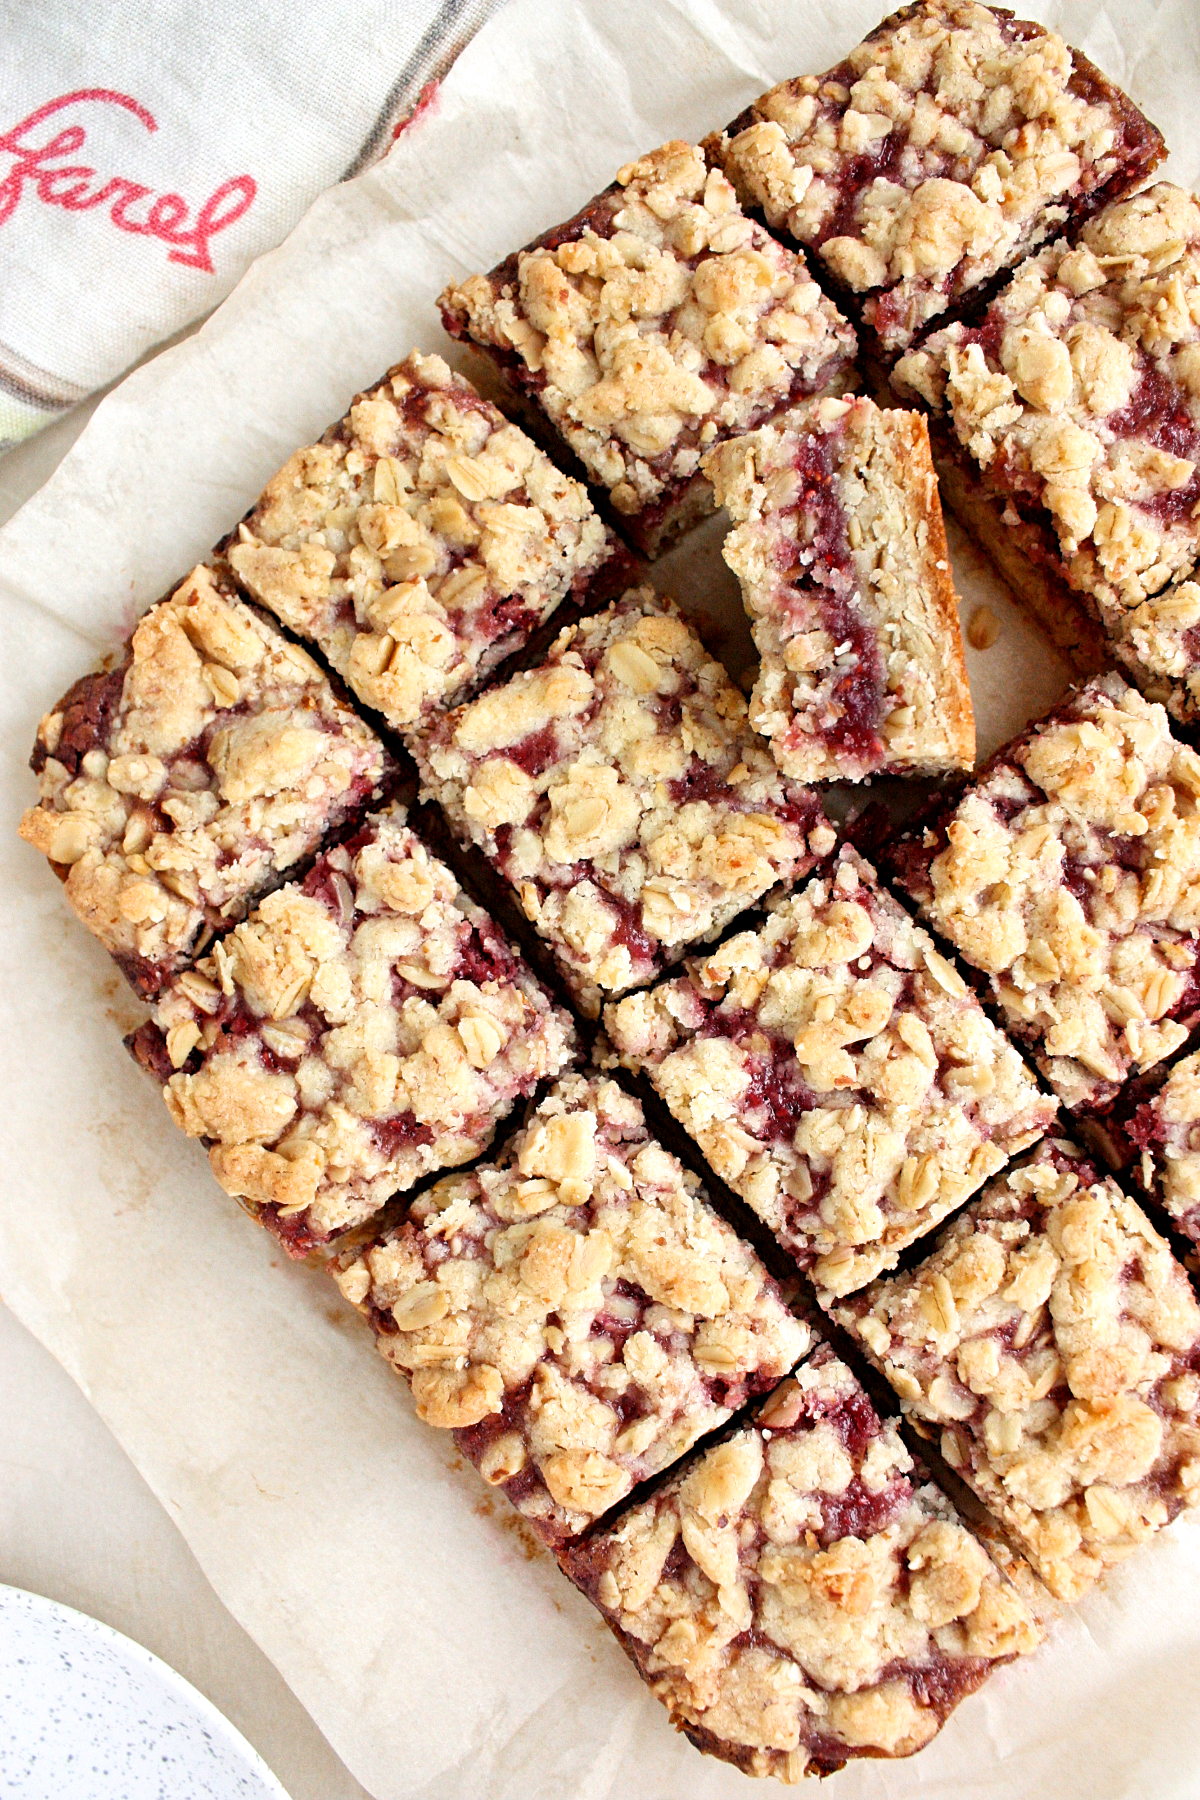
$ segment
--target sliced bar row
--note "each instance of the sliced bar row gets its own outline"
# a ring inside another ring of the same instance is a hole
[[[492,1164],[441,1182],[415,1202],[406,1221],[340,1253],[332,1267],[342,1292],[369,1317],[383,1355],[410,1383],[420,1418],[453,1433],[457,1446],[554,1549],[564,1570],[597,1606],[675,1722],[702,1748],[757,1774],[829,1773],[857,1754],[903,1756],[919,1748],[997,1663],[1033,1649],[1041,1634],[1028,1606],[904,1449],[893,1421],[882,1421],[850,1371],[824,1346],[795,1369],[814,1343],[752,1251],[713,1213],[695,1179],[648,1135],[639,1104],[606,1077],[564,1079]],[[773,1389],[752,1419],[695,1454],[645,1498],[609,1517],[635,1486],[669,1468],[752,1398]]]

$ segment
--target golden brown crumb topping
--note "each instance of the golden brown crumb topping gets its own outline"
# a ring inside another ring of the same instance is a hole
[[[1027,1163],[999,1179],[948,1228],[934,1254],[911,1273],[885,1279],[836,1310],[892,1381],[906,1411],[939,1433],[942,1453],[1023,1544],[1053,1593],[1070,1600],[1200,1494],[1200,1307],[1165,1242],[1111,1179],[1101,1179],[1073,1146],[1052,1139]]]
[[[823,1289],[845,1294],[894,1264],[901,1248],[929,1230],[1052,1123],[1055,1103],[1040,1094],[1017,1055],[928,937],[886,893],[853,850],[842,849],[832,874],[813,879],[797,896],[778,902],[761,931],[738,934],[675,980],[607,1007],[605,1027],[624,1063],[642,1069],[719,1175],[740,1194]]]
[[[283,887],[163,993],[154,1015],[166,1059],[164,1100],[173,1119],[186,1134],[206,1140],[214,1173],[227,1192],[248,1202],[291,1246],[302,1249],[364,1220],[423,1174],[479,1155],[516,1099],[571,1061],[574,1028],[440,862],[429,854],[395,808],[319,860],[303,884]]]
[[[1139,649],[1152,673],[1179,677],[1178,654],[1194,621],[1194,588],[1154,605],[1153,596],[1195,568],[1200,548],[1200,278],[1200,205],[1182,189],[1163,183],[1108,208],[1087,226],[1075,249],[1062,239],[1022,266],[977,328],[950,326],[897,364],[896,381],[945,413],[956,438],[996,487],[1046,518],[1058,568],[1074,588],[1091,598],[1114,638],[1141,632]],[[1169,628],[1174,648],[1160,641]]]
[[[610,552],[611,537],[593,511],[583,485],[560,473],[543,453],[438,357],[412,354],[375,389],[358,396],[345,419],[316,444],[297,451],[267,488],[225,552],[242,587],[301,635],[315,641],[358,696],[398,729],[410,728],[429,710],[457,696],[521,643],[571,591],[594,573]]]
[[[1040,1633],[1022,1601],[935,1487],[914,1485],[914,1467],[892,1421],[881,1422],[848,1367],[820,1350],[763,1407],[753,1424],[700,1455],[671,1482],[601,1535],[564,1554],[565,1569],[607,1618],[673,1721],[703,1747],[755,1774],[790,1779],[833,1771],[855,1754],[906,1756],[929,1740],[962,1696],[980,1685],[994,1663],[1034,1649]]]
[[[810,1331],[792,1315],[756,1256],[711,1210],[696,1179],[648,1135],[640,1106],[609,1079],[572,1077],[560,1082],[507,1147],[500,1162],[442,1182],[413,1203],[408,1222],[343,1258],[335,1276],[342,1290],[376,1325],[381,1353],[410,1381],[419,1417],[455,1433],[464,1451],[551,1543],[576,1535],[644,1478],[665,1468],[752,1396],[775,1384],[809,1346]]]
[[[1134,1142],[1142,1147],[1141,1177],[1146,1190],[1156,1196],[1185,1236],[1200,1242],[1200,1052],[1182,1059],[1170,1072],[1156,1095],[1136,1112],[1129,1132]]]
[[[845,372],[856,345],[853,331],[809,276],[802,260],[742,213],[731,186],[694,145],[674,141],[620,170],[615,186],[544,244],[535,244],[490,275],[476,275],[446,290],[440,301],[449,326],[512,356],[543,410],[620,513],[635,514],[659,499],[670,484],[695,475],[702,450],[722,436],[756,422],[798,392],[812,392]]]
[[[1095,190],[1132,188],[1162,158],[1161,136],[1057,34],[969,0],[924,0],[887,20],[831,72],[784,82],[754,104],[751,123],[721,144],[720,159],[746,204],[762,208],[768,223],[818,252],[835,279],[866,301],[864,315],[887,352],[900,352],[929,319],[1055,233]]]
[[[1129,1074],[1152,1067],[1181,1046],[1200,1001],[1195,977],[1200,921],[1200,757],[1172,737],[1164,710],[1111,674],[1089,684],[1027,737],[1000,753],[937,829],[928,831],[899,852],[900,879],[932,922],[987,979],[1011,1029],[1030,1045],[1041,1068],[1069,1107],[1093,1107],[1108,1100]]]
[[[513,886],[523,909],[552,947],[584,1009],[595,1017],[602,998],[649,978],[696,940],[714,934],[774,884],[804,874],[836,841],[813,792],[787,784],[747,722],[745,699],[670,602],[643,588],[561,634],[545,662],[430,725],[414,744],[425,782],[461,834],[477,843]]]
[[[63,872],[70,904],[143,992],[153,993],[166,974],[186,962],[212,930],[242,917],[253,900],[314,851],[328,830],[379,793],[390,765],[378,738],[335,695],[318,665],[222,587],[211,569],[199,565],[175,593],[141,618],[120,668],[83,679],[41,723],[33,761],[40,774],[40,799],[21,819],[20,834]]]

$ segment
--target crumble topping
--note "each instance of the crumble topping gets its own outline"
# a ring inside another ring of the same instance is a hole
[[[1200,1243],[1200,1052],[1185,1058],[1175,1065],[1154,1097],[1137,1108],[1127,1125],[1128,1137],[1141,1151],[1140,1177],[1147,1192],[1156,1197],[1184,1235]]]
[[[461,835],[477,844],[514,888],[522,908],[550,944],[583,1011],[596,1017],[602,998],[651,978],[698,938],[711,937],[773,885],[802,877],[836,842],[814,794],[785,782],[746,721],[746,701],[671,603],[643,588],[561,634],[541,667],[521,674],[431,724],[412,743],[425,783]]]
[[[438,357],[413,353],[372,390],[357,397],[347,415],[316,444],[299,450],[273,479],[224,551],[240,585],[300,635],[316,642],[355,693],[401,731],[468,688],[525,641],[571,591],[582,588],[611,553],[613,542],[580,483],[560,473],[534,444]]]
[[[376,735],[338,699],[318,665],[224,587],[212,570],[200,565],[171,596],[144,614],[118,666],[82,678],[41,722],[30,765],[39,776],[40,800],[20,819],[20,836],[46,856],[64,881],[69,902],[143,995],[153,995],[172,971],[187,964],[214,933],[243,917],[254,900],[315,851],[328,832],[378,798],[392,767]]]
[[[791,398],[846,383],[855,349],[854,332],[812,280],[802,260],[742,213],[726,176],[708,168],[701,149],[676,140],[619,170],[615,184],[566,224],[497,267],[447,289],[440,302],[448,331],[496,351],[623,516],[642,514],[697,473],[701,452],[721,437],[754,424]]]
[[[854,1755],[905,1756],[929,1741],[962,1698],[980,1686],[994,1665],[1034,1649],[1040,1633],[1026,1606],[936,1488],[922,1481],[891,1420],[881,1422],[850,1370],[823,1347],[770,1397],[751,1424],[698,1456],[665,1486],[604,1532],[563,1553],[563,1568],[605,1617],[672,1720],[698,1746],[754,1774],[790,1779],[835,1771]]]
[[[1125,96],[1055,33],[998,9],[952,0],[926,0],[892,15],[828,74],[788,80],[763,96],[718,142],[717,154],[744,202],[818,254],[839,284],[862,300],[862,315],[887,355],[902,353],[924,325],[1061,229],[1089,215],[1102,201],[1138,185],[1166,153],[1161,137]]]
[[[340,1288],[374,1325],[382,1354],[410,1383],[420,1418],[452,1432],[462,1450],[552,1545],[575,1536],[647,1477],[665,1468],[752,1397],[775,1384],[810,1346],[809,1328],[794,1318],[756,1256],[710,1208],[696,1179],[648,1135],[640,1106],[610,1079],[574,1076],[560,1081],[495,1163],[443,1181],[414,1201],[407,1222],[342,1256],[335,1273]]]
[[[697,1142],[714,1170],[748,1203],[822,1289],[843,1295],[895,1264],[899,1251],[954,1210],[1010,1157],[1048,1129],[1056,1110],[930,938],[877,883],[870,867],[844,846],[831,872],[775,904],[762,930],[739,933],[676,979],[609,1005],[604,1028],[626,1066],[645,1072],[673,1114]]]
[[[863,779],[875,771],[938,773],[974,763],[973,717],[942,517],[925,421],[919,414],[879,409],[868,399],[823,398],[793,409],[756,432],[721,445],[703,460],[717,497],[736,523],[724,542],[723,557],[738,577],[761,661],[750,704],[751,724],[770,741],[775,761],[794,780]]]
[[[319,859],[304,882],[271,894],[200,963],[177,977],[158,1000],[153,1022],[128,1040],[134,1056],[163,1080],[167,1109],[181,1130],[206,1142],[214,1175],[297,1254],[366,1219],[423,1175],[478,1156],[516,1101],[569,1064],[574,1047],[574,1027],[442,863],[428,853],[394,807]]]
[[[1200,1495],[1200,1312],[1184,1272],[1141,1210],[1067,1143],[1051,1139],[1026,1163],[1001,1177],[947,1229],[936,1249],[914,1272],[885,1279],[835,1310],[891,1380],[906,1412],[939,1435],[942,1454],[1014,1534],[1053,1593],[1068,1601]]]
[[[1192,725],[1200,716],[1200,582],[1180,580],[1132,609],[1123,621],[1122,634],[1114,646],[1115,653],[1149,697],[1162,701],[1175,718]]]
[[[928,401],[1007,507],[1006,519],[1039,527],[1030,548],[1092,605],[1123,659],[1143,682],[1176,695],[1173,710],[1185,718],[1196,713],[1200,596],[1190,576],[1200,554],[1200,204],[1178,187],[1163,183],[1107,208],[1086,227],[1076,248],[1060,240],[1021,267],[978,326],[950,325],[897,365],[896,384]]]
[[[1013,1035],[1028,1045],[1039,1067],[1070,1109],[1102,1109],[1131,1074],[1150,1068],[1181,1047],[1200,1012],[1200,981],[1196,972],[1200,910],[1200,757],[1172,737],[1166,714],[1113,674],[1097,678],[993,759],[938,824],[903,840],[889,854],[900,882],[926,917],[983,976]]]

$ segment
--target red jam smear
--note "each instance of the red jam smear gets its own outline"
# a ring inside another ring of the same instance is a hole
[[[406,1149],[427,1146],[435,1141],[433,1128],[417,1121],[414,1114],[410,1112],[390,1117],[373,1119],[367,1122],[370,1135],[384,1156],[390,1161]]]
[[[839,201],[811,242],[818,246],[833,238],[843,236],[860,237],[862,228],[857,217],[859,203],[865,190],[876,180],[898,181],[901,163],[907,143],[907,130],[893,131],[870,150],[847,158],[836,168],[823,176],[823,180],[839,189]]]
[[[827,705],[834,716],[815,719],[817,730],[834,755],[858,765],[875,766],[882,760],[885,748],[879,735],[883,678],[877,637],[859,610],[846,516],[836,496],[832,454],[835,432],[803,439],[793,460],[801,485],[793,506],[805,527],[802,559],[787,569],[788,580],[803,584],[803,599],[818,608],[821,625],[846,664],[834,677]],[[796,749],[808,734],[798,723],[787,736]]]
[[[471,633],[487,644],[515,634],[526,638],[540,622],[539,613],[515,595],[493,597],[485,607],[471,616]]]
[[[501,752],[502,756],[515,764],[534,779],[557,761],[560,754],[557,727],[553,722]]]
[[[457,962],[449,980],[467,980],[480,987],[490,982],[502,985],[510,983],[520,974],[521,965],[506,943],[494,929],[468,926],[464,929]]]
[[[668,792],[672,800],[680,806],[693,802],[736,802],[736,795],[717,767],[693,754],[685,774],[668,782]]]
[[[72,778],[77,776],[82,758],[93,749],[108,749],[114,718],[122,700],[125,678],[132,661],[132,651],[127,651],[122,663],[112,671],[88,674],[74,684],[55,710],[63,714],[63,722],[58,743],[53,753],[49,753],[39,739],[30,758],[31,769],[40,774],[50,754],[67,769]]]
[[[1174,456],[1200,465],[1200,428],[1193,419],[1182,391],[1156,366],[1143,359],[1139,380],[1125,409],[1108,417],[1106,423],[1118,438],[1139,438]],[[1189,520],[1200,497],[1200,467],[1182,488],[1161,492],[1132,503],[1156,517],[1164,526]]]

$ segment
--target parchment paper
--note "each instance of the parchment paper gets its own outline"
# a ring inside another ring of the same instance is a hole
[[[446,349],[431,301],[448,277],[483,266],[577,207],[629,157],[673,135],[697,136],[729,118],[774,79],[829,66],[879,18],[878,0],[558,0],[515,0],[458,62],[433,112],[373,171],[323,197],[284,245],[259,261],[200,334],[139,370],[106,400],[58,472],[0,535],[3,944],[1,1293],[84,1389],[177,1522],[223,1600],[277,1665],[357,1777],[380,1799],[708,1800],[749,1794],[744,1778],[677,1739],[594,1614],[440,1436],[415,1422],[404,1388],[375,1354],[369,1334],[320,1277],[287,1261],[214,1185],[201,1150],[174,1131],[154,1089],[124,1056],[118,1038],[139,1007],[12,827],[34,789],[24,765],[39,714],[237,517],[289,452],[339,414],[350,394],[413,346]],[[861,1764],[834,1779],[842,1800],[918,1795],[960,1800],[1039,1795],[1168,1800],[1200,1793],[1200,1750],[1192,1727],[1200,1691],[1200,1531],[1181,1523],[1066,1616],[1036,1659],[1001,1672],[914,1762]],[[1076,0],[1031,8],[1130,88],[1176,146],[1170,173],[1191,184],[1200,172],[1200,18],[1193,0],[1112,0],[1104,10]],[[1069,679],[1061,660],[1016,613],[979,555],[954,534],[954,562],[966,616],[985,599],[1002,620],[1000,644],[970,661],[983,752],[1053,701]],[[734,670],[747,654],[744,626],[710,526],[659,567],[683,603],[721,618]]]

